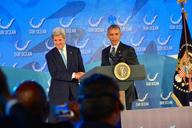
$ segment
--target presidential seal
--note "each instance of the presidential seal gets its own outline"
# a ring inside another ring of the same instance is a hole
[[[117,63],[119,64],[115,65],[114,69],[114,73],[115,77],[119,80],[127,80],[129,77],[131,73],[131,69],[130,69],[129,65],[123,62],[120,62],[122,63]]]

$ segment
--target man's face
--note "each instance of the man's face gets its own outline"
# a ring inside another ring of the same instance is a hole
[[[57,49],[62,49],[64,46],[66,41],[65,37],[64,39],[62,35],[57,35],[59,36],[54,36],[53,38],[54,44]]]
[[[113,28],[109,30],[107,35],[112,44],[113,45],[119,44],[117,43],[120,41],[121,35],[121,31],[117,28]]]

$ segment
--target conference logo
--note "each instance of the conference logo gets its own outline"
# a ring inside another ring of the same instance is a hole
[[[175,19],[173,15],[171,16],[170,17],[170,21],[171,23],[169,27],[171,30],[175,30],[173,29],[177,30],[180,29],[178,30],[182,29],[182,26],[181,22],[182,20],[182,16],[180,16],[180,17],[176,19],[176,17]]]
[[[143,30],[146,31],[155,31],[159,30],[159,26],[153,24],[156,22],[156,21],[158,17],[158,15],[153,16],[151,20],[148,19],[146,14],[143,19],[143,21],[145,25],[144,27],[143,25]]]
[[[109,47],[108,46],[112,44],[108,41],[107,40],[105,37],[102,42],[105,47]]]
[[[71,20],[70,18],[68,22],[64,21],[64,20],[63,16],[61,19],[60,17],[59,23],[61,26],[65,28],[65,32],[68,33],[76,33],[77,30],[76,29],[71,27],[71,26],[75,19],[75,17],[72,17]],[[64,22],[65,22],[65,23],[64,24]]]
[[[64,20],[63,16],[62,18],[60,18],[59,22],[61,26],[65,28],[70,27],[72,23],[75,19],[75,17],[71,18],[69,22],[64,24],[63,22]]]
[[[11,66],[14,68],[17,68],[15,67],[19,64],[17,62]]]
[[[89,41],[89,38],[88,38],[84,41],[75,40],[75,46],[81,49],[81,53],[84,54],[90,54],[91,52],[91,50],[85,48],[87,45]]]
[[[25,44],[20,46],[19,44],[19,40],[18,39],[15,43],[16,52],[14,52],[14,57],[27,57],[32,56],[32,52],[27,51],[27,49],[29,46],[31,42],[31,40],[26,41],[26,43]]]
[[[143,35],[141,38],[140,36],[140,39],[136,42],[133,41],[133,38],[130,39],[130,44],[131,42],[132,46],[134,46],[136,51],[138,52],[142,52],[146,51],[146,47],[142,47],[141,45],[143,42],[145,38]]]
[[[35,29],[39,29],[43,24],[46,18],[42,18],[39,23],[35,24],[33,23],[34,17],[32,17],[29,22],[30,26]]]
[[[157,42],[160,46],[157,46],[158,51],[168,51],[173,49],[173,47],[168,45],[168,44],[170,41],[172,37],[172,35],[170,35],[164,40],[162,40],[160,35],[159,37],[158,35]]]
[[[170,35],[169,35],[166,40],[162,41],[160,36],[158,36],[157,40],[158,44],[163,45],[161,46],[167,45],[170,40],[172,36]]]
[[[2,19],[0,19],[0,28],[3,29],[9,29],[12,25],[15,20],[15,18],[11,19],[6,25],[2,25]]]
[[[36,62],[35,61],[32,65],[32,67],[33,71],[40,72],[42,72],[46,67],[47,63],[45,61],[44,63],[41,67],[38,62],[38,66]]]
[[[147,74],[147,80],[149,81],[146,82],[146,86],[159,86],[160,82],[159,84],[159,80],[158,82],[157,80],[159,73],[157,73],[153,75]]]
[[[146,93],[146,95],[145,93],[143,97],[140,97],[140,94],[138,94],[138,99],[135,105],[137,106],[135,107],[144,107],[149,106],[149,102],[147,101],[146,101],[149,94],[150,93]]]
[[[13,24],[15,20],[15,18],[12,18],[11,20],[6,23],[3,24],[3,19],[0,19],[0,26],[1,30],[0,31],[0,35],[15,35],[16,34],[16,30],[15,29],[11,30],[13,29],[10,29]]]
[[[104,28],[103,27],[99,27],[99,24],[100,26],[102,19],[103,21],[103,16],[102,16],[98,19],[94,21],[91,19],[93,19],[92,15],[88,20],[88,23],[90,27],[88,28],[88,32],[96,32],[97,33],[104,32]]]
[[[47,39],[45,42],[45,45],[48,50],[50,50],[54,48],[55,47],[54,44],[49,40],[51,39]],[[51,44],[53,45],[48,45]],[[50,42],[52,43],[49,43]]]
[[[103,18],[104,17],[100,17],[97,21],[94,22],[96,23],[93,23],[92,18],[91,16],[88,20],[89,25],[92,27],[98,27],[98,26],[101,22]]]
[[[128,32],[132,31],[132,26],[126,26],[128,23],[131,17],[132,16],[129,16],[123,21],[120,20],[120,16],[118,16],[116,20],[118,26],[119,25],[121,27],[121,31],[128,31]]]
[[[118,16],[116,21],[119,26],[125,26],[128,22],[130,20],[131,16],[129,16],[123,21],[125,22],[121,22],[120,20],[120,16]]]
[[[161,98],[160,105],[169,105],[173,104],[173,101],[170,99],[172,92],[169,92],[167,96],[166,97],[163,93],[163,91],[160,95]]]
[[[32,17],[29,22],[30,25],[32,29],[29,29],[29,34],[33,34],[37,35],[46,34],[47,32],[47,30],[42,28],[41,28],[46,19],[47,18],[44,18],[40,19],[40,21],[36,23],[34,23],[34,17]]]

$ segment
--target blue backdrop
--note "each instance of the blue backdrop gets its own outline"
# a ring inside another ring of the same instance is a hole
[[[86,69],[87,72],[94,67],[100,65],[101,59],[101,50],[110,44],[109,40],[106,37],[106,30],[109,25],[113,23],[120,25],[123,32],[122,41],[123,42],[134,47],[141,63],[145,65],[147,73],[147,78],[143,81],[138,81],[135,83],[138,90],[140,99],[134,103],[135,109],[162,107],[167,107],[175,105],[169,96],[172,90],[172,77],[175,69],[176,61],[166,56],[169,55],[174,55],[178,53],[181,31],[182,27],[181,22],[181,10],[179,4],[174,0],[114,0],[109,2],[108,0],[60,0],[56,1],[50,0],[7,0],[0,3],[0,65],[3,67],[9,67],[16,68],[15,70],[34,72],[45,75],[47,80],[49,80],[49,75],[47,71],[47,65],[45,59],[45,55],[53,46],[53,44],[50,36],[53,28],[57,26],[64,27],[67,33],[67,43],[80,48]],[[189,28],[192,28],[192,1],[188,0],[185,6],[185,9],[188,13],[188,22]],[[17,85],[13,81],[12,89]],[[43,84],[47,91],[48,85]],[[30,79],[24,76],[20,79]],[[31,75],[32,79],[36,80],[34,75]]]

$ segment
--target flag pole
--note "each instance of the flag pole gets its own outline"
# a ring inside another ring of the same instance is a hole
[[[186,17],[187,19],[186,14],[187,14],[184,8],[184,4],[185,4],[187,0],[178,0],[176,1],[180,4],[181,8],[181,11],[183,16],[182,21],[183,19],[183,24],[184,38],[186,49],[185,53],[183,54],[186,54],[187,64],[186,62],[186,67],[190,65],[189,60],[188,49],[188,45],[187,38],[188,40],[187,36],[186,23]],[[187,69],[186,74],[188,76],[189,76],[189,72]]]
[[[181,7],[181,10],[183,15],[182,21],[183,20],[183,26],[184,28],[183,29],[184,29],[184,37],[186,37],[184,38],[185,39],[185,45],[186,45],[186,53],[188,53],[187,31],[186,31],[186,20],[185,20],[187,17],[186,17],[186,14],[187,14],[186,11],[184,10],[184,4],[186,3],[186,0],[178,0],[180,4]],[[188,55],[187,56],[188,56]],[[188,58],[188,57],[187,57]]]

